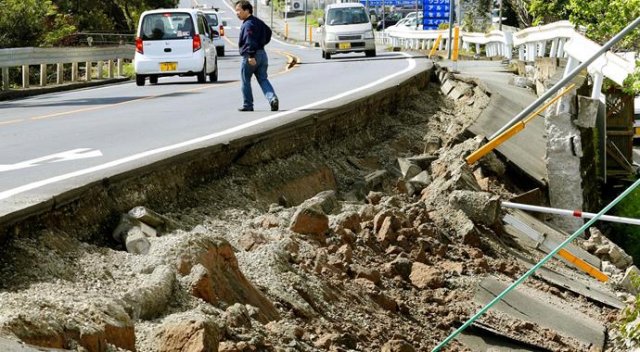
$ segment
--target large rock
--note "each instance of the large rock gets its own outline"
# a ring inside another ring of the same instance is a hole
[[[176,263],[179,274],[186,276],[190,274],[194,266],[201,265],[207,270],[210,280],[203,280],[212,286],[205,289],[211,292],[211,297],[230,305],[236,303],[249,304],[259,309],[258,320],[264,323],[280,318],[272,302],[248,280],[240,270],[232,246],[224,239],[199,233],[194,233],[188,236],[180,237],[180,243],[173,247],[169,253],[161,254],[169,262]]]
[[[329,219],[325,213],[321,210],[319,206],[300,206],[296,211],[291,219],[290,230],[297,233],[315,236],[318,239],[322,239],[322,236],[326,233],[329,228]]]
[[[411,273],[409,277],[410,280],[413,285],[420,289],[429,288],[433,289],[442,287],[444,284],[444,277],[441,272],[437,269],[419,262],[414,262],[411,269]]]
[[[490,226],[497,223],[499,219],[499,196],[486,192],[478,192],[463,190],[454,190],[449,197],[449,204],[454,208],[462,210],[472,221],[484,224]]]
[[[157,328],[154,335],[155,351],[162,352],[217,352],[219,344],[218,328],[213,319],[200,312],[195,312],[191,311],[177,314],[165,318],[161,326]]]
[[[123,295],[123,299],[127,304],[127,310],[133,319],[151,319],[159,315],[164,312],[173,292],[175,280],[175,271],[167,265],[163,265],[158,267],[145,279],[144,283],[137,287],[133,287]]]

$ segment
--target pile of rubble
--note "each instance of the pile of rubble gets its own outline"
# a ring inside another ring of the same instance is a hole
[[[470,168],[463,159],[482,144],[481,138],[464,139],[463,132],[479,111],[470,95],[457,105],[441,98],[436,89],[415,93],[414,103],[396,116],[381,117],[383,129],[365,132],[344,144],[305,152],[261,170],[247,170],[235,166],[228,177],[193,192],[185,205],[168,206],[161,215],[147,208],[137,208],[125,215],[113,235],[119,242],[111,248],[83,242],[57,231],[15,238],[4,248],[0,272],[0,334],[8,339],[1,344],[16,340],[38,346],[86,351],[371,351],[424,351],[433,348],[481,307],[474,298],[481,282],[488,276],[511,282],[528,269],[517,257],[526,256],[504,229],[501,219],[500,199],[509,199],[521,191],[509,184],[505,166],[493,153]],[[503,335],[523,345],[558,351],[583,351],[594,348],[570,335],[495,311],[484,316],[477,326],[501,326]],[[535,277],[524,283],[530,291],[550,292],[560,302],[613,329],[617,310],[578,297]],[[306,175],[331,175],[335,189],[316,189],[316,195],[298,204],[287,204],[301,186],[307,192],[323,182],[302,183],[286,176],[295,164]],[[621,268],[631,262],[601,236],[592,236],[585,248],[606,256]],[[274,179],[273,167],[297,186],[278,194],[278,202],[272,204],[273,190],[259,187]],[[468,340],[484,335],[471,332],[447,345],[448,350],[469,350]],[[561,261],[553,259],[549,267],[567,267]],[[615,348],[614,341],[609,341],[606,348]],[[350,143],[361,145],[356,151]]]

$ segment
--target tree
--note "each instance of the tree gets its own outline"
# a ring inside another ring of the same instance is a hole
[[[576,25],[583,26],[586,30],[585,35],[596,42],[603,43],[619,32],[631,22],[640,16],[640,0],[570,0],[568,10],[570,14],[569,18],[572,23]],[[615,48],[627,50],[637,50],[640,46],[640,30],[636,29],[632,34],[626,36]]]
[[[507,0],[511,8],[514,11],[520,28],[530,27],[532,22],[532,18],[529,12],[529,8],[530,0]]]
[[[529,7],[529,12],[533,18],[532,25],[546,24],[562,20],[567,20],[569,17],[568,5],[570,0],[531,0]]]
[[[51,0],[0,0],[0,48],[55,45],[62,38],[71,33],[75,32],[75,27],[70,24],[70,18],[59,14],[57,7],[53,4]]]

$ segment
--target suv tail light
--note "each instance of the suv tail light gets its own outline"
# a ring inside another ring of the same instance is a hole
[[[136,48],[136,52],[141,53],[139,54],[144,54],[143,43],[142,39],[140,37],[136,37],[136,43],[135,41]]]
[[[202,45],[201,39],[199,35],[195,34],[193,40],[193,52],[195,52],[200,49],[201,49]]]
[[[224,36],[224,27],[225,26],[221,25],[219,27],[219,32],[220,36]]]

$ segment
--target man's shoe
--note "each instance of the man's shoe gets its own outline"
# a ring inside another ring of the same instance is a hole
[[[245,107],[240,107],[242,108],[238,108],[238,111],[242,112],[253,111],[255,110],[253,108]]]
[[[278,111],[279,107],[279,103],[278,98],[274,98],[270,103],[271,109],[271,111]]]

